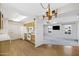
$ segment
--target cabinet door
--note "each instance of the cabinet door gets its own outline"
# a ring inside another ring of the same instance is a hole
[[[0,29],[2,29],[3,25],[3,21],[2,18],[3,20],[3,16],[0,11]]]

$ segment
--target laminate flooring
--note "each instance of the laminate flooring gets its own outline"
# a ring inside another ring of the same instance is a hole
[[[45,44],[40,46],[36,48],[35,47],[35,46],[27,41],[23,40],[18,40],[20,39],[16,40],[12,40],[10,44],[10,41],[1,41],[0,44],[0,55],[3,56],[78,56],[79,54],[79,46],[70,46],[56,45],[47,45]]]

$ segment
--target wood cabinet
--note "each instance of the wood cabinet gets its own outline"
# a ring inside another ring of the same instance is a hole
[[[2,29],[3,25],[3,19],[2,21],[3,16],[0,11],[0,29]]]
[[[34,22],[30,22],[23,25],[26,26],[27,30],[27,34],[26,32],[24,36],[26,38],[24,39],[35,45],[35,22],[33,21]]]
[[[31,35],[31,42],[35,44],[35,35]]]
[[[35,35],[30,34],[32,33],[27,34],[29,33],[25,33],[24,36],[26,41],[31,42],[29,43],[35,44]]]

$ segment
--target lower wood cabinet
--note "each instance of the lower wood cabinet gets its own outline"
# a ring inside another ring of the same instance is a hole
[[[25,40],[31,42],[29,43],[35,44],[35,35],[33,35],[30,33],[27,34],[26,32],[24,36],[25,38]]]

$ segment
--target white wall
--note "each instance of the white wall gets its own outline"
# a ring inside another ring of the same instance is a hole
[[[70,35],[64,34],[64,29],[63,32],[63,37],[66,39],[73,39],[71,40],[76,39],[78,39],[77,34],[78,29],[77,26],[78,26],[77,23],[78,22],[71,22],[73,23],[64,24],[63,26],[64,28],[64,25],[71,25],[72,29],[71,30],[71,34]],[[62,27],[62,29],[63,29],[63,28]]]
[[[45,33],[44,37],[46,38],[50,38],[48,39],[52,38],[50,39],[55,38],[62,38],[60,37],[64,38],[60,35],[63,34],[62,29],[62,25],[61,24],[57,24],[53,25],[55,24],[52,25],[51,23],[50,27],[51,25],[52,27],[56,25],[57,25],[60,26],[60,30],[52,30],[52,32],[50,34],[48,31],[48,27],[49,25],[43,27],[45,28],[43,29],[44,31],[44,35]]]
[[[45,40],[45,38],[52,38],[50,39],[54,38],[58,38],[62,39],[60,38],[67,39],[78,39],[79,35],[78,37],[79,34],[77,33],[78,31],[78,21],[79,23],[78,18],[78,14],[76,13],[77,14],[73,13],[70,13],[72,14],[67,13],[67,14],[62,15],[56,18],[53,18],[51,22],[51,25],[54,21],[58,21],[56,22],[61,26],[61,30],[59,31],[54,31],[50,34],[46,34],[48,35],[46,36],[45,37],[43,31],[46,31],[44,30],[43,29],[44,22],[42,21],[42,17],[41,19],[37,19],[38,28],[37,26],[36,31],[36,37],[37,35],[36,42],[36,46],[38,46],[42,44],[50,43],[54,43],[50,41],[52,40]],[[70,35],[65,35],[64,33],[63,26],[69,24],[70,25],[71,23],[72,29],[72,34]],[[47,33],[47,29],[46,32]],[[42,35],[43,35],[43,36],[42,37]],[[62,40],[62,42],[63,42],[63,41]],[[70,43],[70,42],[69,41],[69,43]]]
[[[3,29],[0,30],[0,33],[4,33],[1,35],[0,37],[3,38],[1,37],[2,35],[5,39],[5,33],[7,35],[9,35],[7,37],[9,36],[11,40],[19,38],[23,38],[24,37],[23,34],[24,33],[23,30],[25,30],[21,28],[24,26],[20,23],[9,21],[7,20],[9,20],[8,16],[11,17],[10,15],[12,15],[10,13],[14,13],[13,14],[18,12],[14,12],[13,8],[12,10],[8,10],[8,5],[6,9],[6,6],[2,6],[0,3],[1,7],[0,9],[4,16],[3,23]],[[10,12],[8,13],[6,12]],[[9,40],[7,38],[6,39]],[[2,40],[1,38],[0,40]],[[4,38],[3,40],[5,40]],[[4,35],[3,35],[3,34],[4,34]]]
[[[48,33],[48,30],[45,29],[47,29],[47,25],[45,28],[44,33],[45,31],[44,39],[43,43],[45,44],[49,44],[47,43],[51,44],[55,43],[58,44],[62,44],[62,43],[65,44],[63,43],[64,41],[65,40],[61,40],[62,39],[72,39],[70,40],[78,39],[78,35],[79,37],[78,32],[78,27],[79,29],[78,21],[79,23],[77,16],[78,15],[71,14],[73,15],[68,16],[70,15],[66,16],[68,15],[65,16],[65,15],[61,17],[56,18],[55,17],[51,23],[52,27],[54,25],[60,25],[60,30],[58,31],[59,30],[54,31],[56,30],[52,30],[52,33]],[[71,25],[72,27],[72,33],[73,34],[69,35],[64,34],[64,25]],[[51,39],[60,39],[60,40],[61,41],[62,41],[61,43],[58,42],[59,43],[51,41]],[[57,21],[58,24],[53,24],[53,21]],[[66,41],[65,43],[69,44],[70,43],[72,42],[67,43]],[[74,45],[74,44],[73,43],[73,45]]]
[[[79,10],[78,6],[79,7],[79,3],[71,3],[67,5],[62,7],[62,8],[58,8],[58,14],[70,13],[69,12],[75,11],[75,12]],[[77,10],[75,11],[75,10]]]
[[[0,41],[6,40],[10,40],[10,38],[8,34],[8,19],[7,21],[4,17],[3,22],[3,27],[4,28],[0,29]]]
[[[60,26],[60,30],[52,30],[52,32],[50,34],[48,31],[48,27],[46,25],[44,28],[45,37],[44,35],[45,39],[49,38],[47,39],[55,39],[53,38],[62,39],[77,39],[77,22],[73,23],[74,22],[70,23],[68,23],[60,24],[62,23],[58,24],[50,25],[52,26],[59,25]],[[70,36],[69,34],[65,34],[64,27],[64,25],[71,25],[72,26],[72,30]]]
[[[4,28],[0,29],[0,41],[6,40],[10,40],[10,38],[8,34],[8,27],[7,29],[8,25],[7,21],[8,23],[8,21],[5,17],[4,19],[4,15],[2,19],[3,21],[3,27]],[[0,10],[2,13],[1,3],[0,5]]]
[[[0,5],[0,12],[1,10],[1,3]]]
[[[77,31],[78,43],[79,46],[79,23],[78,21],[77,28],[78,28]]]
[[[23,25],[19,23],[10,21],[8,21],[8,33],[11,39],[17,39],[23,37],[21,36],[22,32],[21,33],[22,29],[21,29]]]
[[[0,30],[0,41],[7,40],[15,40],[13,39],[23,38],[24,39],[25,28],[24,30],[23,26],[24,27],[21,23],[14,22],[12,21],[8,21],[7,19],[4,19],[3,22],[3,29]]]
[[[42,21],[40,17],[39,19],[36,19],[35,22],[35,47],[37,47],[43,44],[43,19]]]
[[[3,22],[3,26],[1,30],[0,28],[0,33],[7,33],[8,30],[7,29],[8,24],[7,23],[8,21],[4,19],[4,21],[2,18]]]

